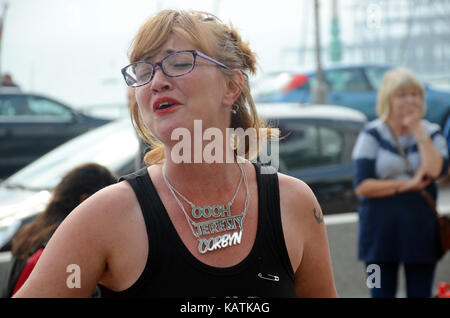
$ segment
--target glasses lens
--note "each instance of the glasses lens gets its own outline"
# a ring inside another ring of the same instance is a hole
[[[189,72],[193,69],[194,65],[194,56],[192,52],[179,52],[169,56],[162,61],[162,65],[166,74],[170,76],[177,76],[185,74]]]
[[[143,85],[150,81],[151,78],[153,73],[153,68],[151,64],[150,64],[138,62],[131,65],[127,68],[126,69],[124,74],[127,85],[132,86],[138,86]]]

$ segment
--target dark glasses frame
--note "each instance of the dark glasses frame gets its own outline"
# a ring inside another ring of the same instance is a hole
[[[166,76],[171,77],[179,77],[190,73],[194,68],[196,64],[196,60],[197,56],[198,56],[210,61],[223,68],[230,70],[230,68],[218,61],[197,50],[183,50],[179,51],[176,51],[169,54],[162,59],[158,62],[153,62],[155,63],[144,61],[140,61],[132,63],[122,68],[121,72],[127,85],[131,87],[138,87],[143,86],[151,82],[154,76],[156,70],[156,66],[158,66]],[[192,67],[189,71],[183,73],[178,75],[170,75],[166,73],[162,64],[166,59],[176,54],[183,53],[186,52],[192,53],[194,59]],[[127,80],[127,76],[131,76],[126,72],[128,71],[126,70],[139,64],[147,64],[152,66],[152,73],[149,80],[142,84],[130,85]]]

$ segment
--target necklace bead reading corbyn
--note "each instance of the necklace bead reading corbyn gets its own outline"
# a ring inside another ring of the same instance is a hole
[[[183,212],[194,236],[199,240],[198,251],[203,254],[218,249],[240,244],[242,239],[243,225],[249,202],[249,194],[247,176],[242,166],[238,161],[238,165],[241,171],[241,176],[239,184],[235,193],[231,201],[227,203],[226,208],[222,205],[217,205],[200,207],[192,203],[171,185],[167,178],[164,164],[162,171],[164,180],[179,206]],[[231,217],[231,207],[239,191],[243,179],[246,190],[246,196],[244,209],[242,213]],[[192,206],[192,216],[197,219],[201,217],[213,217],[217,219],[200,222],[193,221],[188,214],[177,196],[177,194]],[[240,229],[230,234],[228,233],[208,238],[202,238],[201,236],[224,232],[237,229]]]

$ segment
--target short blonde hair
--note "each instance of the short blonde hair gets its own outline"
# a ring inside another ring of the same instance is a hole
[[[187,40],[204,53],[221,62],[233,70],[237,70],[242,73],[244,81],[236,84],[240,87],[241,93],[234,104],[237,109],[236,114],[232,113],[231,118],[230,128],[255,128],[258,133],[260,128],[267,128],[265,121],[258,117],[250,91],[248,75],[256,73],[256,54],[250,50],[248,43],[243,41],[233,26],[224,24],[215,16],[206,12],[192,11],[163,10],[152,17],[141,27],[133,41],[130,59],[132,63],[141,60],[145,56],[152,55],[159,51],[171,34],[175,34]],[[130,109],[132,121],[139,135],[150,145],[151,149],[144,157],[144,162],[149,165],[161,162],[164,158],[164,147],[145,126],[139,112],[137,103],[135,100]],[[220,67],[223,74],[233,80],[233,72]],[[277,132],[274,128],[271,134],[269,128],[269,136],[277,136]],[[248,155],[248,148],[244,153]]]
[[[404,67],[400,67],[387,71],[384,76],[378,93],[377,99],[376,110],[378,117],[385,121],[389,118],[390,110],[391,99],[395,92],[400,89],[409,88],[417,89],[423,101],[422,108],[422,116],[424,116],[426,112],[425,91],[423,86],[420,81],[417,77],[412,71]]]

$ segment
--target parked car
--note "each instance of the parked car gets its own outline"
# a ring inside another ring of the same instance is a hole
[[[62,143],[91,129],[107,123],[111,120],[92,117],[87,115],[51,98],[42,95],[25,93],[16,88],[1,87],[0,92],[0,179],[5,178]]]
[[[350,107],[358,110],[362,112],[371,120],[375,119],[376,115],[375,104],[376,106],[377,91],[380,86],[384,73],[393,67],[385,65],[376,65],[366,64],[364,65],[342,66],[329,67],[324,69],[325,80],[328,88],[327,103],[335,105],[340,105]],[[315,71],[305,72],[290,72],[276,72],[268,74],[256,82],[252,89],[255,101],[260,103],[265,102],[289,102],[312,103],[312,99],[311,88],[314,84],[316,80]],[[440,91],[431,88],[428,84],[424,83],[426,94],[427,113],[425,117],[432,122],[439,124],[443,127],[450,115],[450,92]]]
[[[337,106],[302,106],[298,104],[268,105],[259,106],[259,112],[274,127],[280,127],[283,138],[279,145],[280,171],[305,181],[314,191],[325,214],[355,211],[358,203],[352,188],[352,175],[351,152],[359,132],[367,120],[362,113],[348,108]],[[65,173],[76,166],[88,162],[96,162],[106,166],[119,177],[134,171],[134,162],[139,150],[139,142],[129,119],[122,119],[88,132],[58,147],[13,175],[0,184],[0,250],[10,250],[11,240],[19,228],[30,221],[44,209],[51,196],[51,192]]]
[[[0,184],[0,250],[10,247],[11,239],[19,228],[35,218],[37,214],[43,211],[51,196],[52,190],[69,170],[79,165],[90,162],[98,163],[108,168],[114,175],[119,176],[127,174],[134,170],[134,161],[140,148],[135,132],[129,119],[121,119],[113,122],[83,134],[71,140],[56,148],[12,175]]]
[[[268,120],[269,124],[280,129],[282,138],[279,144],[279,157],[278,170],[283,173],[301,179],[309,185],[315,194],[322,208],[324,215],[356,211],[358,202],[353,190],[353,172],[351,154],[358,135],[367,121],[366,116],[360,112],[346,107],[331,105],[313,105],[303,106],[296,104],[268,104],[264,107],[260,106],[258,110],[260,115]]]

